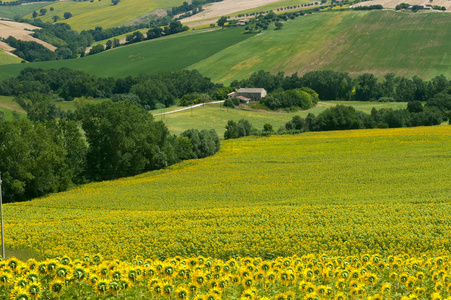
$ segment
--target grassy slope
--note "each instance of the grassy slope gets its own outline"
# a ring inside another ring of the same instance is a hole
[[[243,29],[239,28],[233,29],[221,30],[199,34],[195,31],[191,31],[185,34],[171,36],[115,49],[95,55],[73,60],[54,61],[4,66],[0,66],[0,78],[13,76],[17,76],[23,68],[28,67],[43,68],[47,69],[65,67],[85,71],[98,76],[103,76],[124,77],[128,75],[137,75],[141,73],[146,73],[150,74],[165,71],[170,71],[179,70],[185,68],[243,40],[251,36],[242,34]]]
[[[391,103],[369,102],[347,101],[329,101],[328,103],[320,105],[310,110],[297,112],[283,113],[252,111],[237,109],[227,109],[217,104],[207,105],[175,113],[165,115],[164,117],[160,116],[155,116],[155,120],[163,120],[172,133],[179,134],[184,131],[193,128],[201,130],[204,129],[215,129],[219,136],[222,137],[225,131],[225,126],[228,120],[233,120],[237,121],[241,119],[249,120],[253,127],[258,129],[262,129],[265,123],[270,123],[276,131],[280,127],[285,125],[293,116],[298,115],[305,118],[310,113],[317,114],[328,108],[332,104],[340,104],[352,106],[359,110],[369,113],[373,107],[379,108],[390,108],[397,109],[406,107],[406,103]],[[153,111],[156,114],[161,111]]]
[[[13,120],[13,111],[15,111],[19,113],[22,117],[26,116],[25,112],[17,103],[13,101],[13,97],[5,96],[0,96],[0,110],[4,111],[5,113],[4,118],[5,116],[5,120]]]
[[[31,4],[14,6],[0,6],[0,18],[13,19],[17,17],[21,18],[27,15],[32,13],[34,11],[39,11],[39,9],[48,5],[48,3],[35,3]]]
[[[0,65],[15,64],[21,63],[22,59],[19,58],[15,56],[9,54],[5,51],[2,49],[0,49]]]
[[[235,79],[245,78],[254,72],[262,69],[273,72],[284,71],[289,74],[296,72],[304,73],[311,70],[328,69],[339,71],[347,71],[353,74],[369,72],[381,75],[390,72],[408,76],[417,75],[428,78],[441,74],[451,77],[451,56],[448,51],[451,47],[451,15],[439,13],[420,13],[416,14],[387,11],[359,12],[348,11],[344,12],[330,12],[305,16],[286,23],[281,31],[269,30],[233,46],[189,67],[197,69],[215,81],[228,83]]]
[[[88,1],[77,2],[73,1],[67,1],[50,4],[46,7],[48,11],[46,15],[38,17],[45,21],[53,22],[52,17],[56,15],[60,17],[62,22],[69,24],[73,29],[78,31],[92,29],[98,26],[105,28],[120,26],[126,24],[134,19],[157,9],[174,7],[182,4],[183,0],[121,0],[119,4],[115,6],[112,5],[111,1],[105,0],[104,1],[96,0],[92,2]],[[65,21],[63,16],[66,11],[72,13],[73,17]],[[54,11],[50,11],[50,7],[54,7]],[[26,18],[32,18],[30,13]]]
[[[200,160],[187,161],[167,169],[113,181],[85,185],[70,191],[31,201],[3,206],[6,221],[6,244],[14,248],[35,248],[49,255],[67,255],[78,257],[85,254],[100,253],[107,257],[131,259],[137,255],[150,256],[162,253],[167,256],[180,255],[229,256],[236,252],[253,254],[277,251],[284,254],[321,253],[337,244],[348,255],[346,242],[360,247],[369,246],[363,253],[379,253],[383,247],[389,247],[397,253],[415,251],[421,243],[423,249],[429,245],[434,250],[447,243],[450,232],[449,221],[451,173],[442,171],[451,168],[448,149],[451,145],[451,126],[343,131],[310,133],[293,136],[275,136],[268,138],[248,138],[223,142],[221,151],[215,156]],[[393,244],[393,235],[399,242]]]

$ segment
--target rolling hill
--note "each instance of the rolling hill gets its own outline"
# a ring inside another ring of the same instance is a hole
[[[145,257],[191,257],[199,255],[230,259],[238,255],[263,256],[268,254],[283,256],[310,254],[343,255],[369,254],[390,255],[400,253],[419,256],[449,253],[450,218],[451,174],[445,171],[451,168],[449,149],[451,145],[451,126],[319,132],[314,132],[291,136],[254,137],[224,141],[218,154],[209,158],[186,161],[166,169],[112,181],[87,184],[69,191],[26,202],[4,205],[5,229],[5,242],[11,249],[28,249],[49,257],[68,255],[74,259],[99,253],[105,257],[132,260],[138,255]]]
[[[107,0],[102,1],[98,0],[92,1],[62,1],[49,4],[45,7],[48,12],[43,16],[37,16],[43,21],[53,22],[53,16],[59,16],[62,22],[69,24],[74,30],[79,31],[93,29],[97,26],[107,28],[121,26],[145,14],[150,13],[158,9],[165,9],[180,5],[184,2],[181,0],[122,0],[116,5],[112,5],[112,2]],[[66,21],[63,16],[65,12],[70,12],[73,16]],[[24,17],[31,19],[32,17],[31,13]],[[49,10],[53,7],[53,11]]]
[[[428,79],[440,74],[451,77],[451,57],[449,53],[451,46],[451,15],[446,13],[414,13],[386,11],[343,11],[339,12],[326,12],[307,15],[284,23],[282,30],[268,30],[257,35],[243,34],[243,29],[190,31],[185,33],[116,49],[80,59],[0,66],[0,78],[17,75],[24,67],[51,68],[67,67],[85,71],[98,76],[124,77],[141,73],[152,73],[186,68],[196,69],[216,82],[229,83],[233,80],[245,78],[254,72],[261,69],[275,73],[283,71],[287,74],[297,72],[301,74],[309,71],[329,69],[348,72],[352,75],[369,72],[379,76],[390,72],[406,76],[416,75]]]
[[[353,75],[368,72],[378,75],[393,72],[399,75],[410,76],[417,75],[426,79],[441,74],[451,77],[451,15],[440,13],[424,13],[418,14],[387,11],[377,11],[363,12],[348,11],[344,12],[330,12],[305,16],[285,23],[281,31],[271,30],[235,45],[189,67],[198,70],[215,81],[229,83],[233,80],[244,78],[261,69],[276,73],[282,70],[288,74],[297,72],[304,73],[309,71],[329,69],[337,71],[346,71]],[[222,66],[218,68],[211,68],[210,65]]]

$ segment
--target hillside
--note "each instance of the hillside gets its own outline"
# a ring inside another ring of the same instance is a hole
[[[0,66],[0,78],[17,75],[21,69],[27,67],[50,68],[67,67],[86,71],[97,76],[123,77],[142,73],[152,73],[186,68],[195,69],[217,82],[229,83],[234,80],[248,77],[252,73],[261,69],[276,73],[282,70],[288,74],[295,72],[303,73],[313,70],[331,69],[337,71],[346,71],[354,75],[369,72],[380,75],[390,72],[406,76],[416,75],[428,79],[440,74],[451,77],[451,58],[448,53],[451,48],[451,15],[446,13],[407,13],[387,11],[368,11],[364,12],[347,11],[318,13],[301,17],[285,23],[281,31],[269,30],[257,35],[242,34],[243,28],[212,31],[190,31],[186,33],[165,38],[119,48],[96,55],[75,60],[56,61],[4,66]]]
[[[237,121],[241,119],[247,119],[256,129],[261,130],[265,123],[270,123],[276,131],[280,127],[282,127],[295,116],[298,115],[304,118],[310,113],[317,115],[326,109],[337,104],[352,106],[357,110],[362,111],[369,114],[374,106],[376,109],[386,108],[399,109],[406,108],[407,103],[403,102],[384,103],[378,102],[339,101],[328,101],[326,102],[321,102],[315,107],[311,109],[303,111],[286,113],[282,112],[236,109],[228,109],[221,105],[217,104],[207,105],[174,113],[167,114],[163,116],[159,115],[154,116],[156,120],[162,120],[172,133],[179,134],[186,130],[194,128],[200,130],[205,129],[209,130],[214,129],[222,139],[224,135],[225,129],[228,120],[232,120]],[[157,114],[162,113],[158,109],[151,112]]]
[[[2,49],[0,44],[0,65],[15,64],[17,64],[21,62],[23,60],[18,57],[7,52]]]
[[[101,1],[63,1],[49,4],[45,7],[48,11],[45,16],[37,16],[43,21],[53,22],[53,16],[59,16],[62,22],[69,24],[74,30],[79,31],[93,29],[97,26],[107,28],[121,26],[143,15],[154,11],[158,9],[169,8],[183,4],[183,0],[122,0],[116,5],[112,5],[112,2],[107,0]],[[65,12],[69,12],[73,15],[70,19],[65,20],[63,16]],[[32,19],[31,13],[24,17]],[[52,6],[53,11],[49,11]]]
[[[42,256],[68,255],[78,259],[87,254],[99,253],[108,258],[132,259],[138,255],[145,257],[171,257],[177,255],[188,257],[199,255],[226,258],[242,255],[261,256],[274,255],[283,256],[311,254],[322,255],[389,254],[406,253],[413,255],[439,255],[450,248],[447,237],[451,234],[450,220],[451,173],[444,171],[450,169],[451,126],[319,132],[290,136],[275,136],[267,138],[250,138],[224,141],[220,152],[213,157],[183,162],[167,169],[113,181],[88,184],[66,192],[27,202],[4,205],[6,246],[16,249],[33,249]]]
[[[329,69],[337,71],[346,71],[354,75],[365,72],[381,75],[390,72],[406,76],[417,75],[424,78],[429,78],[441,74],[451,77],[451,57],[448,52],[451,47],[451,15],[442,13],[422,13],[416,14],[385,11],[357,12],[347,11],[315,14],[302,17],[286,23],[280,31],[270,30],[227,49],[189,67],[198,70],[215,81],[229,83],[233,80],[247,77],[254,72],[262,69],[276,73],[282,70],[288,74],[296,72],[301,74],[309,71]],[[218,67],[211,68],[212,64]]]
[[[31,67],[48,69],[66,67],[78,70],[82,70],[94,75],[108,77],[124,77],[130,75],[137,75],[141,73],[153,74],[158,72],[167,71],[171,71],[183,69],[216,53],[232,45],[250,37],[250,35],[241,34],[244,29],[236,28],[234,29],[213,31],[209,30],[205,31],[192,31],[167,37],[135,44],[129,46],[116,48],[99,54],[78,59],[42,62],[23,64],[0,66],[0,78],[13,76],[17,76],[23,68]]]

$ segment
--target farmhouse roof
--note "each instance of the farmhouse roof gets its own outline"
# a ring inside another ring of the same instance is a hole
[[[241,89],[237,89],[236,92],[241,93],[259,93],[266,92],[265,89],[261,88],[239,88]]]

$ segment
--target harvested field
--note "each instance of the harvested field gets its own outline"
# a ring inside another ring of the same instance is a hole
[[[237,12],[243,11],[249,9],[254,8],[281,1],[282,0],[250,0],[246,1],[236,0],[225,0],[221,2],[216,2],[210,5],[204,7],[204,11],[193,16],[188,18],[183,19],[184,23],[197,21],[206,19],[219,17],[228,15]]]
[[[33,41],[38,43],[42,45],[52,51],[56,51],[56,47],[50,44],[35,38],[30,35],[34,29],[38,29],[40,28],[29,24],[0,20],[0,38],[8,38],[10,35],[19,40],[26,41]],[[0,43],[0,48],[1,48],[7,51],[11,51],[11,47],[3,43]]]
[[[381,5],[385,8],[391,8],[393,9],[398,5],[402,3],[407,3],[411,5],[422,5],[443,6],[445,7],[447,11],[451,11],[451,1],[449,0],[435,0],[431,1],[425,0],[375,0],[371,1],[367,1],[359,3],[353,6],[360,6]]]

